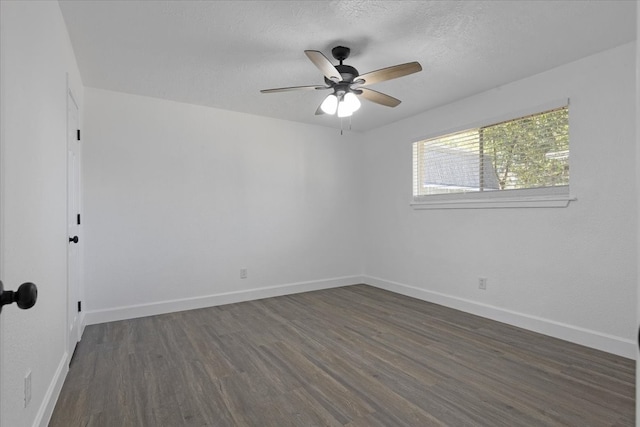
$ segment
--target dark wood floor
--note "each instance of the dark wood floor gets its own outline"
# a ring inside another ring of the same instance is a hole
[[[86,327],[49,426],[351,426],[570,426],[634,426],[635,362],[482,318],[363,285],[332,289]]]

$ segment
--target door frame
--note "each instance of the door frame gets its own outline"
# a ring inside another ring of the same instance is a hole
[[[636,168],[640,167],[640,118],[638,118],[638,112],[640,112],[640,0],[636,0],[636,59],[635,63],[636,67],[636,88],[636,112],[635,116],[636,126],[636,163],[635,161]],[[638,341],[636,347],[636,371],[635,375],[636,391],[636,425],[640,425],[640,324],[640,278],[637,271],[636,276],[637,293],[636,300],[637,311],[635,325],[638,329],[635,337]],[[640,224],[640,172],[636,174],[636,197],[638,198],[636,202],[636,216],[638,220],[638,224]],[[636,225],[636,248],[638,252],[636,256],[637,263],[640,263],[640,231]]]

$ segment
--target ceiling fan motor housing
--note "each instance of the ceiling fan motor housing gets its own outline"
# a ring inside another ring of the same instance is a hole
[[[353,67],[348,65],[344,65],[340,64],[335,66],[342,78],[341,82],[346,82],[350,83],[354,81],[354,80],[359,74],[358,70]],[[324,79],[327,84],[331,86],[336,83],[325,77]]]

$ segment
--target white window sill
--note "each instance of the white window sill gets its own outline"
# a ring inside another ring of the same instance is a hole
[[[578,199],[575,197],[567,194],[565,195],[549,195],[510,197],[496,197],[468,198],[470,199],[458,198],[438,199],[428,200],[429,196],[419,201],[412,201],[410,204],[412,208],[417,210],[428,209],[486,209],[509,208],[564,208],[568,207],[569,203]]]

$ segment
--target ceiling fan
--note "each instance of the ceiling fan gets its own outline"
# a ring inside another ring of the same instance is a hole
[[[411,62],[381,69],[360,75],[354,67],[342,63],[349,57],[350,48],[342,46],[337,46],[332,49],[332,56],[339,61],[339,65],[334,65],[320,51],[310,50],[304,51],[307,56],[324,75],[325,86],[317,85],[287,87],[261,90],[261,93],[271,93],[298,90],[324,90],[333,89],[332,93],[326,97],[316,111],[316,115],[337,113],[338,117],[350,117],[360,106],[358,95],[369,101],[385,106],[395,107],[401,103],[399,99],[365,87],[372,84],[405,76],[423,70],[419,62]]]

